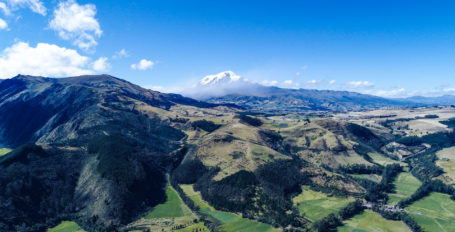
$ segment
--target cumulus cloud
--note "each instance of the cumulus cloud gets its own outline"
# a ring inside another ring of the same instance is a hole
[[[9,15],[10,13],[10,11],[6,4],[4,2],[0,2],[0,9],[5,15]]]
[[[336,80],[331,80],[330,79],[329,84],[331,84],[331,85],[336,83]]]
[[[296,76],[300,76],[301,74],[301,72],[296,72]]]
[[[92,4],[79,5],[76,1],[72,0],[64,2],[60,2],[54,12],[53,19],[49,22],[49,27],[57,32],[62,39],[68,40],[72,40],[73,44],[84,50],[89,50],[98,44],[96,40],[103,34],[98,21],[95,17],[96,13],[96,6]]]
[[[309,68],[307,67],[309,66],[305,65],[300,68],[303,70],[307,70]]]
[[[23,8],[27,8],[31,10],[36,13],[40,14],[44,16],[46,15],[47,10],[42,2],[38,0],[6,0],[8,1],[4,1],[0,2],[0,13],[2,13],[7,17],[11,15],[13,10],[14,11]],[[0,30],[3,30],[8,29],[8,23],[2,18],[0,18]]]
[[[20,8],[27,8],[33,11],[34,12],[44,16],[47,14],[47,10],[43,3],[39,0],[8,0],[6,1],[7,5],[5,3],[1,4],[0,2],[0,9],[1,9],[6,13],[4,14],[9,14],[11,10],[16,10]]]
[[[0,78],[9,78],[19,74],[43,76],[54,76],[52,77],[81,75],[95,73],[86,66],[89,66],[90,58],[81,55],[75,50],[69,49],[52,44],[42,43],[38,43],[35,48],[24,42],[18,42],[13,45],[3,50],[0,54]]]
[[[180,86],[173,86],[169,87],[159,86],[143,86],[144,88],[149,89],[160,92],[165,93],[180,93],[185,89]]]
[[[286,85],[292,85],[293,83],[293,81],[291,80],[285,80],[283,83]]]
[[[124,58],[129,56],[128,52],[124,49],[119,50],[121,51],[116,52],[112,58],[117,59]]]
[[[388,98],[397,98],[410,96],[409,95],[405,88],[398,88],[400,89],[384,90],[370,90],[362,92],[365,93],[377,96]]]
[[[311,80],[307,81],[307,84],[317,84],[320,82],[317,80]]]
[[[0,30],[8,29],[8,25],[4,20],[0,18]]]
[[[94,62],[93,63],[93,69],[96,71],[100,72],[104,72],[109,70],[111,66],[109,62],[107,57],[101,57]]]
[[[358,88],[373,87],[374,85],[375,84],[368,81],[350,81],[352,82],[348,82],[348,87],[353,88]]]
[[[132,64],[131,67],[134,70],[145,70],[153,68],[153,67],[155,64],[155,62],[149,60],[143,59],[141,60],[136,64]]]

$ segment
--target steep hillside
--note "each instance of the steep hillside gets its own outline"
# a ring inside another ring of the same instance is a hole
[[[180,104],[188,106],[203,107],[216,107],[213,105],[197,101],[174,94],[165,94],[145,89],[122,80],[111,76],[105,75],[101,76],[85,76],[55,79],[39,77],[20,76],[0,82],[0,141],[6,145],[14,147],[30,141],[67,143],[71,140],[83,138],[87,132],[99,133],[101,130],[89,130],[92,128],[115,123],[116,120],[128,121],[125,117],[139,117],[135,108],[136,103],[142,103],[159,109],[168,110],[173,106]]]
[[[0,144],[10,147],[18,147],[12,152],[0,158],[0,227],[2,231],[31,231],[40,230],[62,219],[73,219],[86,229],[97,231],[117,227],[129,221],[147,208],[164,200],[165,173],[167,169],[180,160],[181,140],[185,138],[185,134],[171,126],[167,113],[172,115],[174,111],[183,112],[198,109],[200,114],[207,112],[218,112],[218,106],[200,102],[177,95],[164,94],[144,89],[125,81],[109,76],[84,76],[59,79],[25,76],[20,76],[0,82]]]

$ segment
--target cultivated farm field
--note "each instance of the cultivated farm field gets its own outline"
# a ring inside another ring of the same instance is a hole
[[[389,194],[389,198],[388,203],[391,204],[395,205],[396,204],[401,200],[405,199],[409,197],[421,186],[421,182],[410,173],[408,172],[403,172],[398,175],[396,179],[393,183],[395,186],[395,193],[393,193]]]
[[[455,147],[450,147],[437,152],[437,155],[439,160],[436,161],[436,165],[440,166],[443,170],[445,172],[440,178],[445,182],[448,184],[455,184]]]
[[[313,221],[318,221],[330,214],[335,213],[346,206],[350,202],[354,199],[335,197],[329,197],[324,193],[311,190],[307,185],[302,188],[302,193],[297,196],[293,199],[293,203],[298,207],[299,211],[303,214],[309,219]]]
[[[419,225],[423,227],[425,231],[441,231],[446,232],[455,231],[455,202],[451,200],[449,195],[438,193],[431,193],[430,195],[414,203],[405,209],[416,221]]]
[[[344,222],[344,226],[338,228],[338,232],[372,232],[370,231],[379,232],[409,232],[411,231],[403,222],[399,221],[394,221],[385,219],[378,214],[370,210],[366,210],[361,214],[359,214],[348,220]]]

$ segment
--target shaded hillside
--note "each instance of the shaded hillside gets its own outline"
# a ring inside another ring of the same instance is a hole
[[[0,82],[0,144],[19,148],[0,158],[0,231],[33,231],[42,230],[64,219],[76,220],[84,229],[92,231],[115,230],[152,206],[164,200],[165,172],[181,159],[181,141],[186,135],[171,125],[166,114],[173,106],[180,110],[193,109],[212,111],[216,110],[217,106],[174,95],[165,94],[145,89],[114,77],[104,76],[84,76],[59,79],[25,76],[20,76]]]
[[[5,80],[0,83],[0,140],[4,145],[17,146],[26,142],[64,142],[81,137],[90,128],[103,125],[107,121],[124,120],[125,113],[135,113],[135,101],[166,110],[175,105],[180,104],[198,107],[215,107],[213,105],[186,98],[173,94],[164,94],[151,90],[147,90],[120,79],[102,74],[101,76],[84,76],[56,79],[27,76],[18,76],[12,79]]]

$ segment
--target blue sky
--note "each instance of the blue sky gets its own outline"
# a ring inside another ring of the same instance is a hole
[[[177,91],[183,87],[192,85],[205,76],[229,70],[252,81],[292,88],[308,88],[348,90],[385,96],[438,95],[455,93],[455,1],[235,1],[151,1],[84,1],[0,0],[0,78],[9,78],[15,73],[44,75],[56,77],[89,73],[107,73],[146,87],[154,87],[162,90]]]

